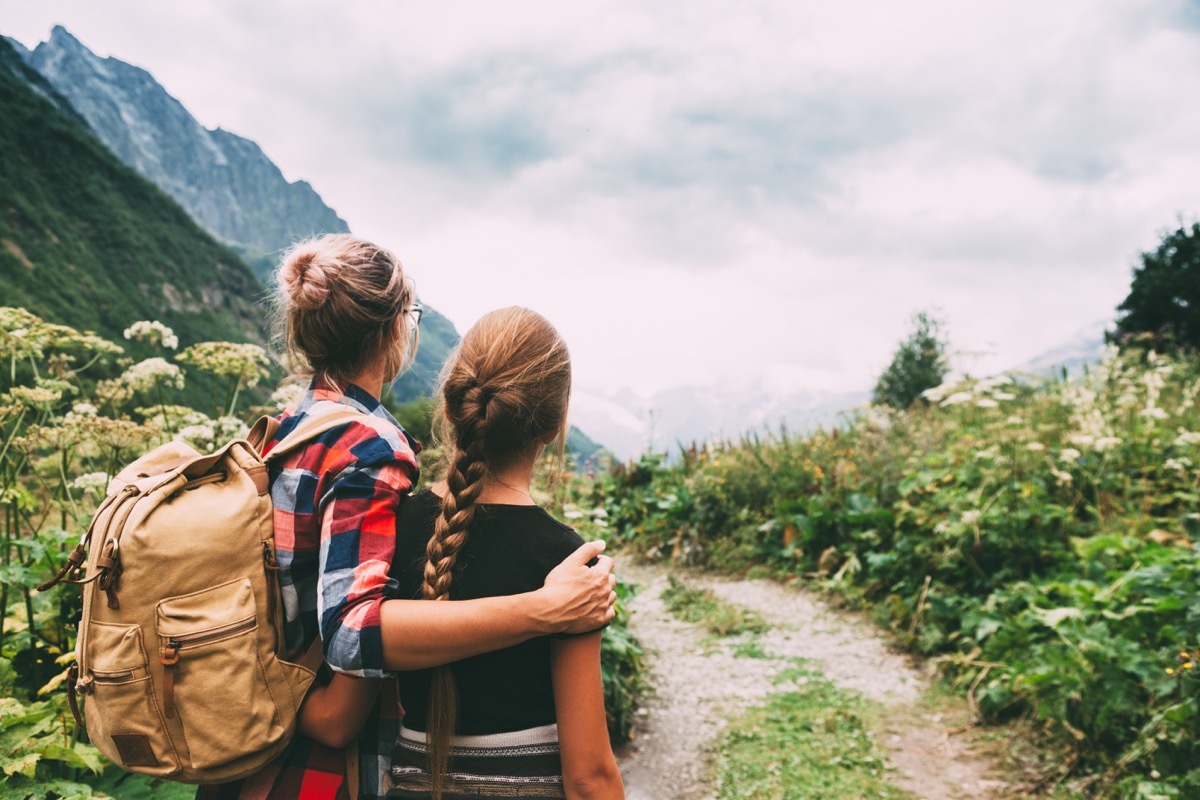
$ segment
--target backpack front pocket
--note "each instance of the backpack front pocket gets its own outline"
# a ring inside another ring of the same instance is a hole
[[[93,622],[88,639],[89,667],[82,683],[85,687],[87,725],[92,741],[116,762],[130,768],[136,767],[159,774],[169,774],[178,768],[178,759],[169,739],[147,668],[147,660],[140,626]]]
[[[219,766],[270,745],[284,733],[258,650],[257,608],[250,579],[241,578],[200,592],[162,600],[157,607],[157,629],[163,673],[162,691],[164,715],[177,719],[183,731],[193,769],[206,769]]]

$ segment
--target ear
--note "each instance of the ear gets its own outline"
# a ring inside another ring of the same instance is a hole
[[[553,443],[558,437],[558,432],[556,431],[543,435],[539,441],[542,445],[547,447]]]

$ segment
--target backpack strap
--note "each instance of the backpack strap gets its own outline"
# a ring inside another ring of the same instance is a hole
[[[263,457],[264,463],[307,444],[311,440],[330,430],[367,416],[364,412],[339,403],[337,408],[324,413],[318,413],[307,416]],[[279,421],[271,417],[263,417],[257,421],[248,435],[247,440],[259,453],[279,429]]]
[[[357,737],[348,744],[344,750],[347,772],[347,787],[350,800],[359,800],[360,786],[358,742]]]

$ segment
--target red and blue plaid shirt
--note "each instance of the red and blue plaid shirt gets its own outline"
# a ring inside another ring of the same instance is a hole
[[[307,417],[326,413],[340,403],[363,411],[363,417],[330,430],[270,466],[270,491],[274,509],[274,535],[285,615],[285,642],[290,657],[298,659],[317,636],[321,637],[327,663],[338,672],[368,678],[386,678],[378,701],[358,739],[361,799],[372,800],[382,797],[381,779],[389,766],[402,712],[395,677],[384,669],[380,627],[380,604],[396,595],[396,583],[387,576],[394,551],[397,507],[418,480],[417,444],[374,396],[351,384],[343,394],[314,385],[296,406],[283,414],[277,436],[263,449],[266,453]],[[202,800],[327,800],[346,796],[344,754],[298,734],[294,743],[279,759],[258,774],[234,783],[202,787],[196,796]]]

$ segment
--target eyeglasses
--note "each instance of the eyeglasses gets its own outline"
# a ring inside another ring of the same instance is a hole
[[[410,332],[415,332],[419,324],[420,319],[423,313],[423,307],[419,302],[414,301],[409,308],[407,313],[408,319],[408,323]]]

